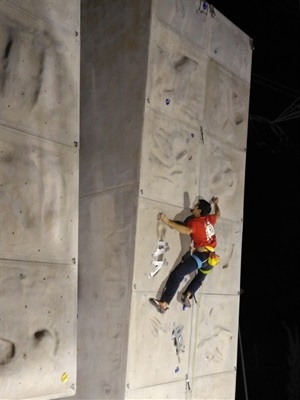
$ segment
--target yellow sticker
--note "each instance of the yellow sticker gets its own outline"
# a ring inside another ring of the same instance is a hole
[[[65,372],[64,372],[61,377],[61,381],[65,383],[66,382],[68,381],[68,374]]]

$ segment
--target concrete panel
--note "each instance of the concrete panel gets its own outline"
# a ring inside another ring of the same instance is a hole
[[[232,372],[227,372],[219,374],[202,377],[195,377],[192,381],[192,391],[191,398],[199,400],[232,400],[236,399],[235,394],[236,371]]]
[[[249,92],[249,84],[231,73],[213,60],[210,60],[208,65],[206,93],[204,115],[205,133],[209,130],[209,135],[219,140],[223,144],[229,144],[234,148],[241,150],[246,149],[247,139],[246,135],[248,124]]]
[[[220,64],[224,66],[227,70],[232,72],[250,85],[251,76],[252,56],[253,47],[252,49],[252,40],[248,35],[244,33],[229,20],[221,14],[218,10],[214,9],[213,22],[211,26],[208,54],[211,58],[216,60]]]
[[[198,302],[193,308],[193,332],[194,336],[191,341],[190,345],[193,350],[192,352],[193,358],[190,365],[191,369],[191,374],[193,377],[198,376],[212,375],[224,372],[235,370],[237,363],[238,325],[239,303],[239,296],[223,295],[207,295],[200,292],[197,297]]]
[[[141,134],[142,136],[146,84],[151,2],[129,1],[103,1],[82,2],[82,41],[81,106],[81,173],[83,178],[80,183],[80,190],[81,196],[91,194],[138,181],[139,175]]]
[[[1,399],[9,399],[50,398],[56,398],[63,395],[68,396],[74,395],[76,388],[76,348],[75,344],[77,335],[76,329],[77,319],[77,266],[0,260],[0,289],[2,298],[0,312],[1,325],[0,342],[0,385]]]
[[[53,12],[55,4],[62,4],[58,2],[39,2],[35,1],[15,2],[4,0],[0,4],[1,10],[0,45],[1,53],[4,54],[1,78],[1,89],[0,104],[1,114],[0,123],[9,126],[16,128],[28,133],[72,146],[79,141],[79,125],[78,121],[79,103],[79,67],[80,47],[78,28],[76,33],[72,30],[63,29],[53,25],[53,21],[44,18],[50,8]],[[79,0],[71,1],[64,1],[68,15],[72,15],[77,22],[79,19]],[[20,8],[21,3],[24,9]]]
[[[70,264],[73,262],[77,263],[78,221],[78,169],[79,155],[77,149],[71,148],[31,136],[15,130],[2,126],[0,140],[1,148],[0,171],[1,190],[0,203],[1,211],[0,215],[1,237],[0,246],[1,258],[11,258],[29,261],[53,262]]]
[[[199,171],[202,154],[201,143],[201,136],[199,131],[199,127],[189,126],[178,121],[176,119],[167,117],[148,108],[145,117],[144,131],[145,133],[143,140],[142,149],[142,159],[140,185],[140,196],[153,199],[165,203],[180,206],[183,204],[183,194],[187,192],[193,201],[198,194],[199,182],[199,176],[194,174],[194,171]]]
[[[132,390],[145,387],[177,381],[184,381],[188,368],[188,364],[190,355],[188,346],[191,333],[191,313],[182,311],[182,305],[178,303],[163,315],[159,314],[149,302],[149,297],[153,297],[153,293],[140,293],[133,293],[132,299],[131,318],[131,327],[129,337],[129,346],[126,388]],[[184,346],[184,352],[180,352],[176,355],[176,346],[172,337],[173,328],[183,325],[182,334],[182,342]],[[126,394],[126,398],[130,398],[130,394]]]
[[[202,150],[200,168],[200,192],[203,197],[208,199],[213,195],[217,195],[222,192],[222,218],[228,219],[239,222],[243,219],[243,202],[245,175],[246,157],[245,150],[237,150],[228,145],[222,144],[221,141],[206,135],[204,144],[205,148]]]
[[[212,20],[209,13],[201,12],[199,0],[188,0],[175,2],[171,0],[158,1],[153,1],[153,20],[156,19],[168,27],[168,29],[177,33],[181,40],[189,41],[194,47],[206,49],[209,41],[209,33],[211,28]]]
[[[119,399],[123,397],[125,382],[125,375],[127,352],[128,326],[129,322],[128,315],[130,306],[134,245],[134,237],[136,218],[135,214],[137,198],[137,186],[129,186],[80,199],[80,224],[79,251],[80,257],[78,307],[78,387],[76,397],[80,399],[102,399],[106,398]]]
[[[151,39],[149,50],[149,58],[148,67],[149,73],[147,83],[147,105],[162,113],[166,114],[173,118],[196,126],[199,133],[199,124],[203,117],[206,83],[207,57],[206,53],[201,52],[199,48],[194,46],[173,32],[167,27],[153,20]]]
[[[48,0],[44,1],[28,0],[7,0],[8,3],[14,7],[26,11],[26,13],[34,16],[37,18],[44,20],[48,24],[50,24],[60,28],[61,30],[78,31],[78,27],[80,27],[80,0],[73,0],[69,1],[63,0]],[[76,8],[76,12],[74,12],[74,4]]]

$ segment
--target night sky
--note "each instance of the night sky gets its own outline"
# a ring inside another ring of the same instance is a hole
[[[253,39],[254,46],[252,63],[245,188],[243,240],[241,274],[240,330],[242,346],[239,346],[238,373],[236,400],[300,400],[300,282],[299,273],[300,269],[299,220],[299,170],[300,100],[300,0],[279,2],[274,0],[243,2],[238,5],[223,0],[210,3],[227,18]]]

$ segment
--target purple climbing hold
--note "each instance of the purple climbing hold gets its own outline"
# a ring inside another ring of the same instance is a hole
[[[166,100],[166,104],[169,105],[170,103],[170,99],[167,98]]]
[[[179,371],[179,367],[177,366],[175,370],[175,374],[176,373]]]

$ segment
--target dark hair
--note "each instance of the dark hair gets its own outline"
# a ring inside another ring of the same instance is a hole
[[[211,211],[211,204],[205,200],[201,199],[200,199],[198,203],[198,208],[201,209],[201,216],[207,216]]]

